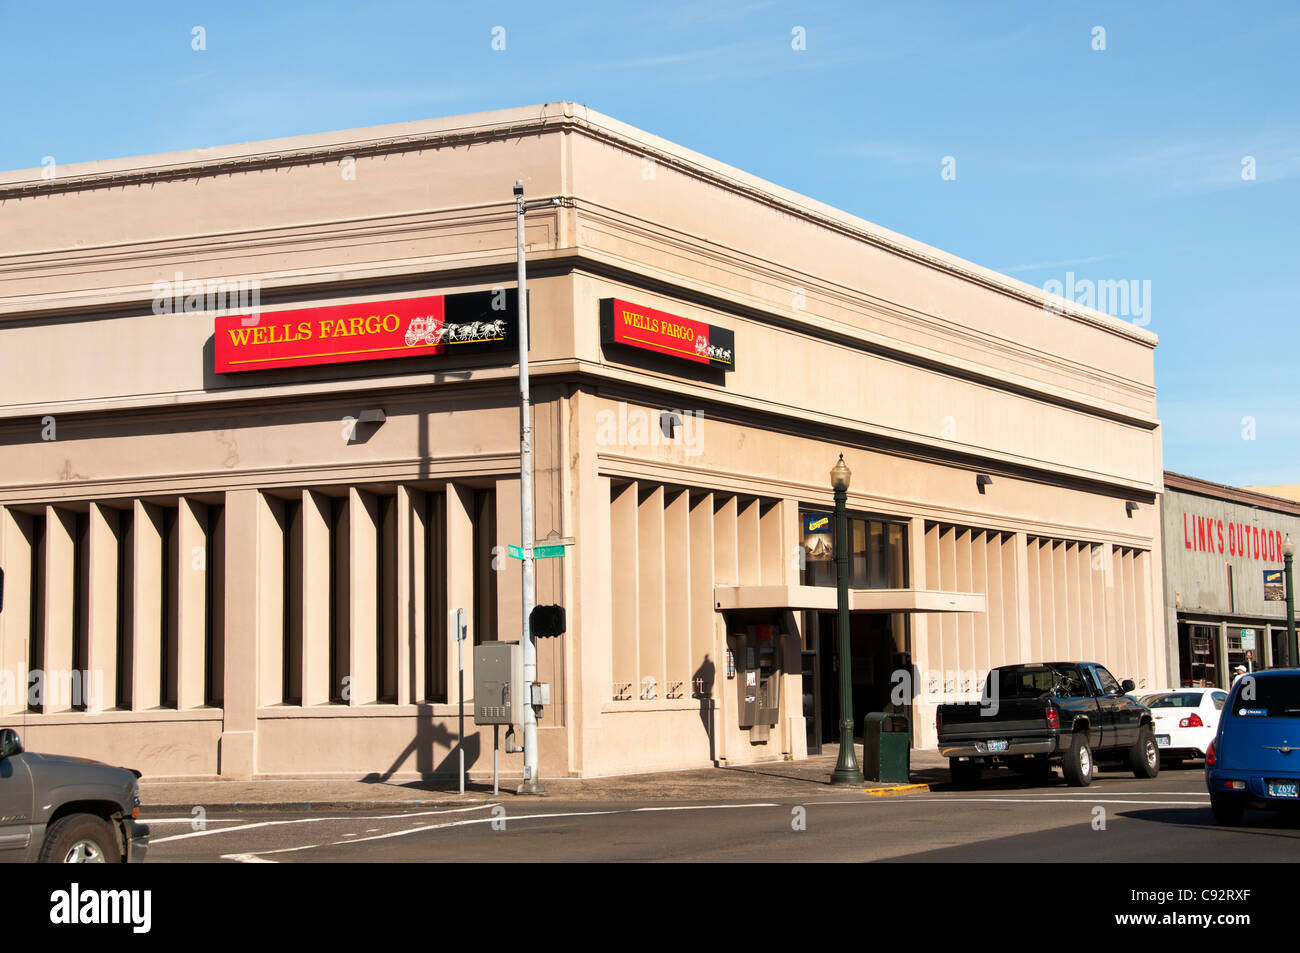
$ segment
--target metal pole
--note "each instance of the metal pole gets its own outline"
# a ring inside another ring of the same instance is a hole
[[[840,739],[837,765],[831,776],[831,784],[864,784],[864,777],[856,759],[854,748],[852,690],[852,661],[848,596],[848,575],[849,547],[847,509],[847,487],[838,482],[834,488],[835,512],[835,559],[837,571],[838,633],[840,715]]]
[[[493,762],[493,796],[499,795],[499,725],[493,724],[494,739]]]
[[[529,370],[528,360],[529,338],[525,250],[525,205],[522,180],[514,184],[517,226],[517,304],[519,355],[520,422],[520,474],[522,570],[521,641],[523,657],[523,746],[524,752],[523,779],[518,789],[518,794],[545,794],[538,780],[538,749],[536,712],[532,704],[532,686],[536,679],[536,648],[530,630],[530,615],[535,603],[534,538]]]
[[[1297,644],[1297,632],[1294,615],[1293,562],[1293,555],[1287,552],[1284,556],[1284,571],[1287,623],[1287,644],[1285,665],[1289,667],[1300,665],[1300,648]]]
[[[459,742],[458,746],[459,764],[459,792],[462,796],[465,792],[464,713],[463,703],[464,699],[463,636],[464,632],[461,623],[464,613],[464,609],[458,609],[453,613],[455,630],[458,647],[458,734]]]

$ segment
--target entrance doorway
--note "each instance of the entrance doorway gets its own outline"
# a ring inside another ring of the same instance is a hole
[[[855,738],[860,739],[865,715],[870,712],[899,710],[891,703],[892,673],[900,669],[910,669],[905,613],[855,613],[850,616],[850,644],[852,656],[852,702]],[[818,672],[815,704],[819,717],[820,743],[838,742],[840,713],[839,692],[839,654],[836,627],[837,613],[815,612],[816,649]],[[908,715],[910,724],[911,711],[910,701],[902,710]]]

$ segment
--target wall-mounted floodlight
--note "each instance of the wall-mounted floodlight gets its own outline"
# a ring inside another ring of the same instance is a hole
[[[358,423],[375,424],[383,424],[386,420],[386,416],[385,411],[381,408],[370,408],[362,411],[358,419]]]
[[[1126,501],[1125,505],[1128,518],[1132,518],[1134,513],[1138,508],[1138,504],[1133,501]]]
[[[985,493],[985,487],[991,485],[993,481],[989,475],[980,473],[982,474],[977,474],[976,482],[978,491],[981,495]]]

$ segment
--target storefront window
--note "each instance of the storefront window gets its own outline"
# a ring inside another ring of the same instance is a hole
[[[850,544],[849,587],[855,589],[906,588],[906,542],[905,524],[853,516],[848,519]],[[816,586],[836,586],[836,572],[833,554],[833,515],[825,525],[819,526],[821,533],[806,533],[803,540],[805,556],[804,569],[801,575],[802,584]],[[809,510],[801,513],[801,526],[807,527],[818,523],[816,517],[830,514]]]

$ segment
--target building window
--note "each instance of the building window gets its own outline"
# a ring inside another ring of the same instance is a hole
[[[849,557],[849,589],[907,588],[907,568],[906,523],[850,515],[848,521],[850,546]],[[801,527],[807,527],[810,517],[829,515],[830,534],[821,533],[804,536],[804,567],[801,574],[801,584],[813,586],[835,586],[837,582],[833,551],[834,516],[827,511],[806,509],[801,512]]]

